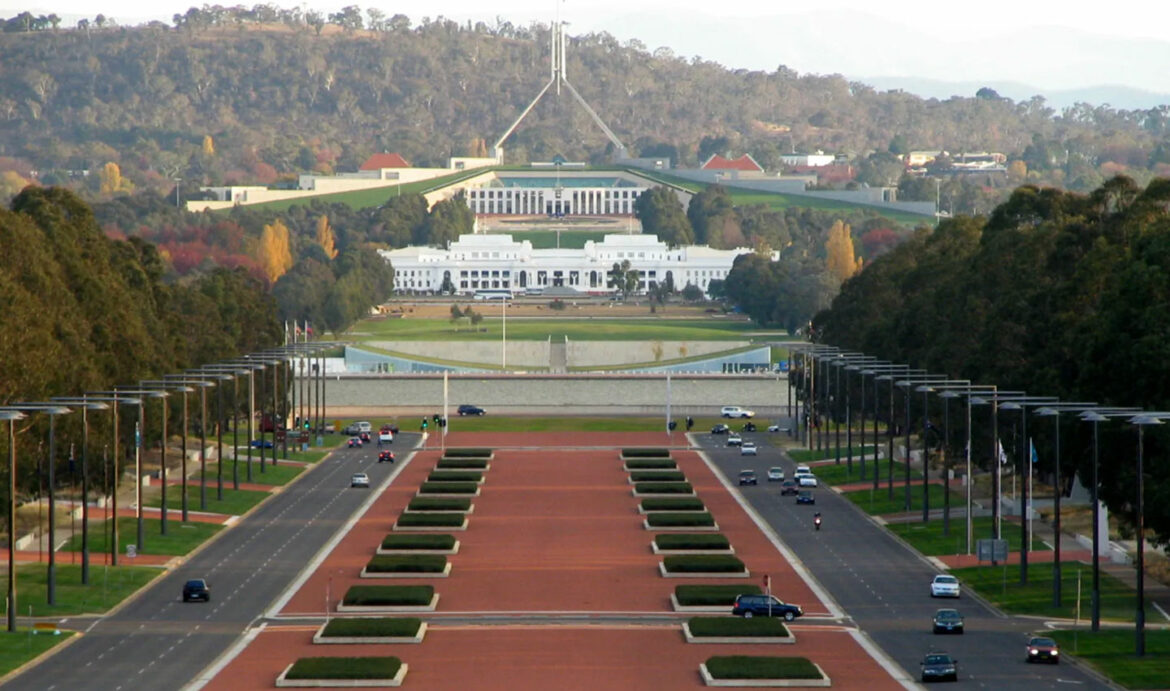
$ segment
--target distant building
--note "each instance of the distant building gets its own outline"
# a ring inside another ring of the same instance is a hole
[[[781,162],[786,166],[797,167],[819,167],[831,165],[835,162],[836,156],[819,151],[814,154],[793,153],[780,155]]]
[[[905,162],[907,167],[914,168],[922,167],[932,162],[938,157],[948,155],[945,150],[931,150],[929,151],[911,151],[905,157]]]
[[[748,154],[745,154],[735,159],[729,159],[716,154],[710,157],[701,166],[701,170],[722,170],[748,172],[763,172],[764,169]]]
[[[400,155],[396,153],[375,153],[368,158],[359,168],[360,171],[377,171],[383,169],[389,169],[408,168],[412,166]]]

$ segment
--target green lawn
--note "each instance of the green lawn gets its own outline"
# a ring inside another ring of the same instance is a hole
[[[764,331],[746,319],[732,318],[655,319],[541,318],[514,318],[507,321],[507,336],[509,340],[561,340],[565,337],[575,341],[610,341],[633,340],[689,341],[751,340],[749,334]],[[457,325],[447,319],[404,319],[361,322],[358,340],[437,341],[500,340],[502,323],[497,305],[472,304],[474,308],[486,317],[477,329],[471,329],[464,320]],[[775,331],[775,337],[786,337],[785,331]]]
[[[74,633],[70,632],[63,632],[59,635],[33,634],[31,629],[21,629],[14,633],[0,632],[0,677],[14,670],[37,657],[59,643],[66,641]]]
[[[71,616],[88,613],[104,613],[130,595],[164,573],[164,569],[121,565],[114,567],[91,565],[88,585],[82,586],[80,580],[81,566],[63,563],[69,555],[59,555],[55,588],[56,606],[47,605],[47,587],[46,566],[42,564],[17,564],[17,599],[19,614],[27,617],[31,605],[33,616]],[[7,569],[0,572],[0,588],[6,593],[8,585]],[[0,646],[0,656],[4,655],[4,646]]]
[[[1147,629],[1146,634],[1146,655],[1140,659],[1134,655],[1135,635],[1132,629],[1118,630],[1111,629],[1097,632],[1064,630],[1044,632],[1056,639],[1066,653],[1072,653],[1091,665],[1114,682],[1131,689],[1170,689],[1170,630],[1159,630]]]
[[[386,203],[390,197],[408,194],[423,193],[482,173],[491,169],[481,168],[468,171],[457,171],[445,176],[400,185],[314,196],[297,199],[283,200],[252,205],[248,208],[276,211],[284,211],[294,206],[300,205],[307,206],[318,200],[327,204],[342,203],[356,209],[380,206]]]
[[[816,449],[793,449],[787,452],[789,456],[794,462],[801,463],[830,459],[836,460],[836,445],[832,442],[827,450],[820,451]],[[856,429],[854,435],[853,457],[855,461],[861,456],[863,446],[859,442],[860,435]],[[842,430],[842,438],[841,457],[843,465],[847,456],[847,447],[844,430]],[[873,445],[864,446],[867,459],[873,459]],[[867,433],[867,438],[872,440],[872,435]],[[834,441],[831,435],[830,440]]]
[[[950,523],[950,536],[943,536],[943,523],[941,517],[932,519],[930,523],[924,524],[919,521],[908,523],[892,523],[887,526],[890,530],[904,539],[922,554],[934,556],[966,553],[965,534],[965,518],[952,516]],[[1020,525],[1004,520],[1001,525],[1001,536],[1008,541],[1009,550],[1014,551],[1018,550],[1020,543]],[[991,537],[992,518],[987,516],[973,518],[973,536],[975,540]],[[1046,551],[1050,548],[1034,536],[1032,551]]]
[[[811,469],[820,482],[831,485],[839,485],[862,482],[872,482],[874,470],[874,465],[872,453],[866,455],[865,468],[866,472],[863,479],[861,472],[861,464],[859,455],[855,453],[851,473],[848,462],[843,456],[841,464],[823,465],[816,466]],[[878,475],[883,487],[888,480],[889,469],[888,462],[884,459],[878,459]],[[904,479],[904,465],[895,462],[894,477],[898,480]],[[921,473],[916,470],[912,470],[911,479],[917,479],[921,477]]]
[[[1081,579],[1081,621],[1091,617],[1091,593],[1092,571],[1089,565],[1076,562],[1062,562],[1062,607],[1058,608],[1052,606],[1052,587],[1053,571],[1051,563],[1035,563],[1028,566],[1029,581],[1026,586],[1019,583],[1019,565],[985,566],[955,569],[951,573],[962,580],[964,585],[972,588],[982,596],[1004,611],[1015,614],[1074,619],[1076,612],[1076,599],[1078,572]],[[1134,621],[1136,598],[1135,590],[1106,573],[1101,573],[1101,618],[1123,621]],[[1153,607],[1147,604],[1147,620],[1152,622],[1161,618]]]
[[[894,499],[889,499],[888,485],[883,481],[877,491],[870,489],[847,492],[842,495],[872,515],[897,514],[905,512],[905,486],[896,480],[894,487]],[[939,509],[943,508],[944,490],[941,485],[929,485],[929,505],[931,509]],[[922,485],[910,485],[911,511],[921,515],[923,495]],[[951,507],[963,505],[966,497],[952,490]],[[819,469],[816,474],[820,477]]]
[[[125,554],[127,544],[136,544],[138,552],[144,554],[178,556],[185,555],[223,529],[221,525],[209,523],[181,522],[177,511],[168,522],[168,531],[166,536],[160,534],[161,524],[160,519],[144,518],[143,523],[146,546],[138,545],[137,534],[137,519],[133,517],[120,517],[118,521],[119,537],[119,553]],[[108,552],[107,532],[103,529],[104,523],[100,522],[91,526],[89,534],[91,553]],[[61,549],[68,552],[81,551],[81,536],[77,533]]]
[[[270,492],[254,490],[232,490],[231,464],[224,466],[223,493],[223,500],[217,500],[217,482],[209,472],[206,488],[206,507],[205,511],[230,515],[242,515],[269,496]],[[201,488],[198,482],[188,485],[188,510],[200,510],[200,498]],[[181,486],[170,486],[168,490],[167,502],[168,510],[179,509],[181,505]],[[144,505],[150,507],[160,507],[162,498],[152,492],[154,496],[145,501]],[[261,482],[258,464],[254,462],[253,473],[253,482]],[[239,472],[239,482],[246,482],[245,470],[242,463]]]
[[[253,472],[253,483],[268,485],[284,485],[291,481],[302,473],[307,467],[299,465],[291,465],[278,463],[274,466],[266,459],[263,473],[261,473],[257,463],[254,463]],[[213,487],[217,466],[213,464],[208,464],[206,471],[208,487]],[[224,466],[225,478],[225,486],[229,485],[232,468],[230,462]],[[199,486],[199,475],[197,474],[188,479],[189,485]],[[191,496],[198,502],[198,492]],[[244,481],[245,475],[241,473],[241,481]],[[168,495],[168,506],[172,505]]]

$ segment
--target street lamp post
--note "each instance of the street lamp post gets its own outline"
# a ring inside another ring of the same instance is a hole
[[[145,534],[144,527],[141,462],[142,448],[142,439],[145,434],[145,411],[146,403],[145,398],[166,398],[168,394],[164,391],[143,389],[134,390],[124,389],[116,389],[119,393],[137,396],[142,399],[139,406],[139,418],[135,430],[135,481],[137,544],[138,551],[144,549]],[[165,507],[165,488],[163,506]]]
[[[1030,487],[1032,478],[1032,462],[1027,431],[1027,407],[1031,405],[1056,403],[1055,397],[1028,397],[1005,401],[1001,407],[1005,410],[1019,410],[1021,415],[1021,443],[1019,467],[1021,491],[1020,500],[1021,530],[1020,565],[1020,585],[1027,585],[1029,567],[1028,560],[1031,543]],[[1055,538],[1059,541],[1059,535]]]
[[[9,500],[7,509],[8,557],[7,574],[8,578],[7,591],[7,631],[16,632],[16,613],[17,609],[16,592],[16,556],[15,552],[16,494],[16,471],[15,422],[26,417],[19,410],[0,408],[0,421],[8,421],[8,484]]]
[[[913,388],[917,383],[922,385],[938,383],[945,383],[949,381],[939,375],[923,374],[919,375],[908,376],[896,382],[896,387],[905,389],[905,427],[904,474],[904,510],[908,512],[912,510],[911,491],[911,403]],[[928,492],[929,470],[924,445],[923,462],[923,481]],[[924,505],[924,523],[928,518],[928,506]]]
[[[1140,657],[1145,656],[1144,570],[1144,469],[1143,464],[1144,430],[1146,426],[1163,424],[1161,417],[1170,417],[1170,413],[1147,413],[1130,418],[1129,422],[1138,428],[1138,443],[1136,475],[1136,504],[1135,508],[1136,518],[1137,588],[1135,622],[1135,654]]]
[[[112,391],[88,392],[86,396],[99,395],[110,395],[114,403],[111,407],[113,450],[113,466],[111,474],[110,498],[112,519],[110,523],[110,540],[109,545],[111,566],[118,566],[119,535],[118,524],[118,504],[117,497],[119,481],[122,474],[119,467],[119,446],[120,442],[118,404],[142,406],[146,403],[139,397],[134,397],[117,390]]]
[[[111,407],[105,402],[113,399],[95,399],[84,396],[80,398],[52,398],[54,402],[71,405],[81,409],[83,427],[81,468],[82,474],[82,501],[81,583],[86,586],[89,581],[89,543],[88,526],[89,520],[88,497],[88,457],[89,437],[88,410],[104,410]]]

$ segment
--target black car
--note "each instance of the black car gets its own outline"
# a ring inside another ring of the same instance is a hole
[[[739,472],[738,481],[738,485],[758,485],[758,479],[756,473],[752,470],[743,470]]]
[[[958,661],[945,653],[933,652],[926,655],[921,663],[921,681],[925,683],[929,681],[957,681],[957,667]]]
[[[964,634],[964,621],[962,616],[956,609],[939,609],[935,614],[932,621],[933,629],[933,633],[937,634],[948,633]]]
[[[796,504],[806,504],[815,505],[815,496],[810,490],[799,490],[796,495]]]
[[[798,496],[799,490],[796,481],[792,480],[785,480],[781,485],[781,496],[794,495]]]
[[[184,602],[199,600],[206,602],[210,602],[210,591],[204,579],[192,579],[185,582],[183,588],[182,597]]]
[[[473,415],[482,416],[485,414],[485,409],[473,405],[466,404],[458,406],[457,414],[461,416]]]
[[[711,430],[711,435],[721,435],[730,433],[730,428],[724,424],[716,424]]]
[[[732,610],[733,615],[748,618],[755,616],[764,616],[783,617],[787,622],[803,615],[803,611],[800,606],[782,602],[774,596],[759,594],[744,594],[737,597]]]

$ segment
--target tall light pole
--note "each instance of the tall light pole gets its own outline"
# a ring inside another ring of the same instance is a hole
[[[7,599],[7,629],[10,633],[16,631],[16,614],[17,608],[16,591],[16,559],[15,548],[16,538],[15,534],[16,514],[16,454],[15,439],[16,433],[15,422],[26,417],[19,410],[0,408],[0,421],[8,421],[8,484],[9,500],[7,510],[7,523],[8,561],[7,574],[8,578]]]
[[[120,455],[119,448],[120,441],[118,405],[126,405],[141,406],[146,403],[140,398],[116,390],[112,391],[88,392],[86,396],[100,395],[112,397],[114,404],[111,408],[112,436],[113,452],[110,494],[112,520],[110,522],[110,538],[109,545],[111,566],[117,566],[119,549],[118,510],[118,487],[122,473],[119,466]]]
[[[1051,404],[1058,400],[1053,397],[1030,397],[1006,401],[1000,408],[1007,410],[1019,410],[1021,417],[1020,479],[1021,489],[1020,504],[1021,514],[1020,581],[1021,585],[1026,585],[1028,578],[1028,558],[1031,542],[1030,489],[1032,474],[1031,446],[1027,434],[1027,409],[1028,405]]]
[[[940,375],[924,374],[915,376],[908,375],[896,382],[896,386],[905,390],[905,448],[904,455],[904,510],[908,512],[912,509],[911,492],[911,401],[914,386],[918,384],[944,383],[948,380]],[[928,485],[929,475],[929,470],[925,452],[923,462],[923,482]],[[924,511],[924,521],[929,515]]]
[[[69,405],[81,409],[83,426],[81,467],[82,475],[82,515],[81,568],[81,583],[86,586],[89,581],[89,542],[88,527],[89,519],[88,496],[88,457],[89,437],[88,410],[104,410],[110,407],[105,401],[112,401],[112,399],[95,399],[84,396],[80,398],[52,398],[53,402]]]
[[[142,473],[141,468],[142,440],[145,433],[145,416],[146,398],[154,398],[165,399],[168,395],[165,391],[144,389],[115,389],[119,394],[136,396],[142,399],[139,406],[139,418],[135,430],[135,480],[137,548],[142,551],[145,547],[145,539],[142,488]]]
[[[1170,413],[1155,412],[1143,414],[1130,418],[1129,423],[1137,427],[1138,436],[1136,476],[1136,503],[1135,507],[1137,567],[1136,577],[1137,581],[1135,624],[1135,654],[1140,657],[1145,656],[1144,568],[1144,469],[1143,465],[1144,431],[1145,426],[1162,425],[1161,417],[1170,417]]]
[[[175,391],[182,392],[182,404],[183,426],[182,436],[181,483],[182,497],[181,501],[183,522],[187,517],[186,439],[188,424],[187,394],[195,389],[181,382],[169,380],[145,380],[139,383],[143,388]],[[160,511],[160,534],[168,535],[167,478],[166,447],[167,441],[167,426],[169,403],[165,398],[162,402],[162,435],[160,449],[160,486],[161,490]]]

